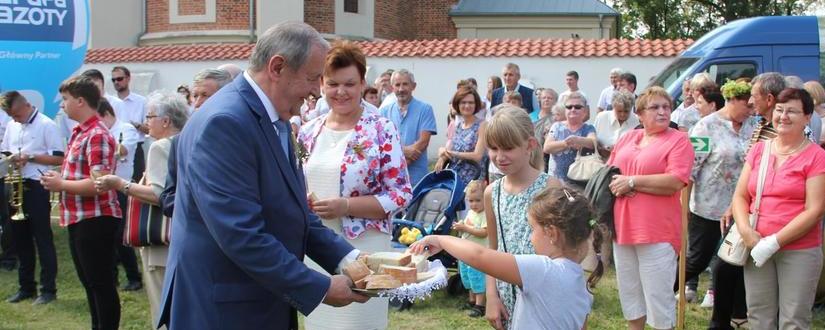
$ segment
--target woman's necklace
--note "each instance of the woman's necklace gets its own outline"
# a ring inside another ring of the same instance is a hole
[[[800,150],[805,144],[806,146],[807,139],[803,137],[803,140],[797,147],[792,150],[788,152],[780,152],[777,144],[774,144],[774,151],[777,155],[784,156],[792,155],[793,154]]]

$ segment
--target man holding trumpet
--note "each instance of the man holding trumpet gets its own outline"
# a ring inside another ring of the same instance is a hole
[[[57,260],[50,223],[50,204],[49,193],[40,182],[41,174],[52,166],[61,164],[63,160],[63,148],[61,138],[56,125],[52,120],[38,111],[18,91],[9,91],[0,96],[0,108],[12,118],[5,132],[0,149],[10,162],[15,171],[20,174],[21,184],[14,187],[10,193],[21,197],[18,202],[23,205],[17,211],[17,220],[10,221],[10,229],[20,261],[18,272],[19,291],[7,300],[10,304],[37,297],[33,304],[46,304],[56,299],[56,286]],[[37,296],[37,283],[35,279],[35,250],[39,256],[40,266],[40,295]]]

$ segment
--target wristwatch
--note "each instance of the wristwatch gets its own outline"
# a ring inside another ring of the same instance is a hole
[[[35,158],[35,155],[31,155],[31,154],[27,156],[27,161],[29,162],[33,162]]]
[[[631,191],[635,190],[635,185],[634,178],[631,176],[628,181],[628,185]]]

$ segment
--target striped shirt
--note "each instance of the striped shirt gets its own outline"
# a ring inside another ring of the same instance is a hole
[[[778,134],[776,130],[773,126],[771,121],[764,118],[761,118],[758,123],[752,134],[749,145],[748,150],[757,142],[764,141],[776,138]],[[810,128],[806,126],[804,130],[805,137],[818,145],[818,141],[813,137],[813,132]]]
[[[101,171],[114,173],[116,165],[114,161],[115,148],[116,144],[114,139],[96,115],[85,122],[75,127],[72,132],[62,166],[61,175],[64,180],[78,181],[90,178],[91,171]],[[122,217],[120,208],[115,191],[111,190],[92,197],[86,197],[65,192],[61,192],[60,213],[61,211],[60,225],[65,227],[85,219],[103,216],[112,216],[118,218]]]

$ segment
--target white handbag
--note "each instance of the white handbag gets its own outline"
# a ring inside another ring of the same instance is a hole
[[[597,143],[594,139],[593,143],[594,145],[594,153],[590,155],[584,156],[581,155],[581,149],[578,150],[575,160],[568,169],[567,175],[568,179],[575,181],[588,181],[600,169],[605,166],[605,163],[599,155],[597,147]]]
[[[729,264],[739,266],[744,266],[748,259],[750,250],[746,245],[735,223],[731,227],[721,244],[717,253],[718,257]],[[772,146],[772,140],[768,140],[765,144],[760,161],[757,185],[756,198],[754,201],[754,213],[749,215],[749,220],[751,227],[755,229],[758,223],[759,211],[769,159]]]

